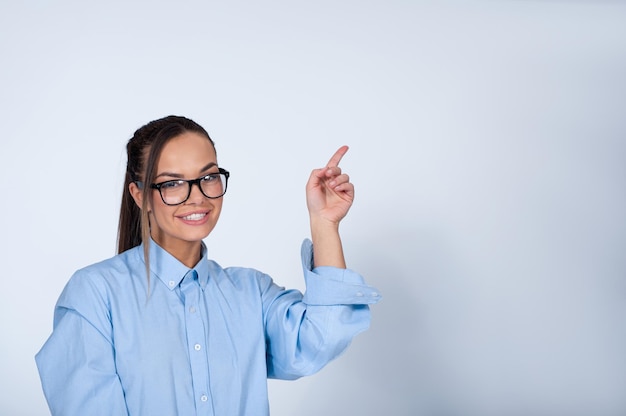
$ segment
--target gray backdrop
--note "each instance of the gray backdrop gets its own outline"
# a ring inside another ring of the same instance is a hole
[[[356,202],[342,228],[348,263],[381,291],[385,299],[373,308],[372,329],[356,338],[350,350],[315,376],[294,382],[270,381],[272,415],[424,415],[429,416],[626,415],[626,116],[626,3],[618,1],[286,1],[246,2],[178,1],[37,1],[0,3],[0,113],[2,128],[0,171],[3,284],[0,296],[0,415],[47,415],[33,357],[51,331],[53,305],[72,271],[114,254],[117,218],[125,160],[124,145],[135,129],[151,119],[170,114],[188,115],[204,125],[217,143],[219,162],[233,173],[220,224],[206,241],[212,257],[224,265],[250,266],[268,272],[282,285],[303,289],[298,244],[309,233],[303,188],[311,168],[323,166],[340,144],[352,146],[342,165],[356,183]]]

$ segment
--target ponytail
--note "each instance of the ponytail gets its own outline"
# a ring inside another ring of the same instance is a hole
[[[120,212],[117,239],[118,245],[117,252],[119,254],[142,243],[141,226],[141,211],[130,194],[129,186],[133,181],[129,172],[126,173],[122,195]]]

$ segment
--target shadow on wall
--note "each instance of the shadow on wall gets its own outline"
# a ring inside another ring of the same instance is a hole
[[[626,339],[611,327],[623,317],[623,300],[613,298],[591,285],[585,290],[573,284],[573,275],[567,273],[569,287],[562,284],[561,277],[569,266],[558,257],[545,266],[540,262],[536,251],[518,253],[525,245],[516,245],[514,239],[491,240],[477,251],[472,240],[463,239],[464,235],[450,235],[444,227],[424,226],[396,219],[403,227],[352,231],[345,248],[350,267],[364,274],[368,282],[379,289],[384,298],[372,308],[372,324],[370,329],[356,338],[346,354],[310,379],[299,381],[303,395],[297,399],[300,416],[326,415],[463,416],[551,416],[563,414],[570,416],[621,416],[626,406],[623,396],[624,376],[623,346]],[[522,259],[528,263],[527,269],[515,270]]]
[[[347,246],[346,255],[352,268],[363,273],[368,282],[380,290],[383,298],[378,304],[372,306],[372,324],[370,329],[356,338],[346,354],[315,376],[315,398],[307,397],[299,404],[303,415],[378,415],[385,414],[397,416],[422,415],[434,416],[455,414],[448,392],[450,383],[439,366],[443,352],[439,347],[443,334],[459,322],[453,318],[458,311],[433,307],[433,302],[443,305],[461,304],[465,291],[462,274],[453,267],[459,263],[444,242],[426,229],[408,228],[375,232],[368,230],[368,238],[354,238]],[[372,235],[378,236],[378,245],[372,245]],[[443,324],[446,328],[432,327],[435,322]],[[365,241],[362,246],[356,241]]]
[[[363,335],[362,348],[353,358],[361,363],[358,377],[370,399],[364,414],[423,415],[435,416],[456,414],[454,401],[459,399],[451,389],[454,383],[449,379],[450,373],[441,365],[446,363],[446,355],[459,347],[456,342],[452,345],[445,341],[452,334],[462,329],[462,320],[458,319],[460,311],[466,307],[467,282],[464,278],[462,264],[455,254],[452,247],[442,238],[442,233],[427,229],[406,227],[402,229],[389,229],[378,233],[378,246],[357,248],[356,254],[349,256],[359,263],[357,269],[367,271],[370,280],[375,281],[383,296],[381,303],[373,307],[373,320],[371,330]]]
[[[458,241],[439,229],[410,226],[402,229],[390,229],[370,234],[378,236],[378,246],[353,244],[347,257],[383,295],[382,301],[373,307],[372,329],[357,338],[350,353],[332,368],[338,381],[354,390],[349,396],[366,398],[362,404],[343,403],[344,409],[320,409],[330,414],[449,416],[551,416],[565,413],[571,416],[602,415],[624,415],[625,403],[619,387],[623,385],[623,354],[616,354],[613,343],[624,344],[624,339],[618,335],[609,335],[591,329],[611,322],[611,314],[594,317],[591,311],[611,302],[589,301],[587,293],[553,293],[554,277],[541,270],[535,277],[481,264],[463,255],[470,252],[467,246],[455,246]],[[491,263],[497,263],[497,247],[491,247],[494,257]],[[569,304],[580,295],[577,308]],[[340,391],[328,391],[329,395],[341,395]],[[589,323],[582,321],[586,315]]]

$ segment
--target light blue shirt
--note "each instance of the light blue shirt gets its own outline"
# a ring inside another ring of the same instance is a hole
[[[150,289],[147,281],[143,246],[136,247],[112,258],[77,271],[67,284],[56,305],[53,332],[36,357],[44,392],[53,415],[71,416],[124,415],[136,416],[203,415],[229,416],[238,415],[269,415],[267,378],[292,379],[315,373],[344,350],[354,336],[368,327],[370,319],[368,304],[375,303],[380,297],[377,291],[364,283],[363,278],[353,271],[328,267],[312,268],[312,243],[306,239],[301,247],[306,289],[305,294],[277,286],[269,276],[249,268],[223,268],[207,258],[204,246],[202,260],[191,270],[152,241],[150,245]]]

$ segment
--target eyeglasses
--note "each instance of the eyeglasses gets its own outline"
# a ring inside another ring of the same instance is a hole
[[[226,169],[219,168],[219,173],[211,173],[196,179],[188,180],[179,179],[177,180],[170,180],[159,183],[154,183],[149,186],[159,191],[162,201],[167,205],[173,206],[181,204],[188,200],[191,193],[192,185],[197,185],[203,195],[208,198],[215,199],[222,197],[226,193],[228,181],[230,174]]]

